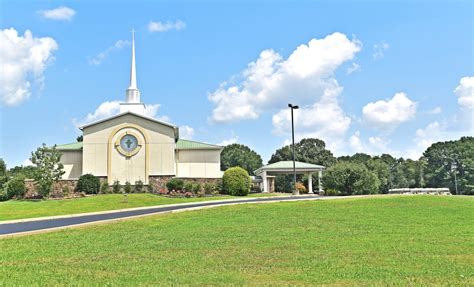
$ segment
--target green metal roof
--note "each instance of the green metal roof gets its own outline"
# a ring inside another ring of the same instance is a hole
[[[222,147],[217,145],[215,145],[199,142],[181,139],[177,140],[176,149],[222,149]]]
[[[61,150],[82,150],[83,144],[83,142],[74,142],[76,143],[71,143],[67,144],[59,145],[56,146],[56,149]]]
[[[266,165],[260,168],[255,171],[256,174],[261,172],[263,170],[271,171],[274,170],[284,170],[293,169],[293,161],[280,161],[278,162]],[[295,161],[295,166],[296,170],[310,170],[314,169],[317,170],[324,169],[325,167],[321,165],[317,165],[303,162]]]
[[[215,145],[199,142],[187,140],[179,139],[177,143],[176,144],[176,149],[222,149],[222,147],[217,145]],[[76,142],[74,143],[65,144],[61,145],[57,145],[56,148],[59,150],[81,150],[83,146],[83,142]]]

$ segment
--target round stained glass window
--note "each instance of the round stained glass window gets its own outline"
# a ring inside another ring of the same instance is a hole
[[[125,134],[120,140],[120,146],[125,152],[130,153],[134,151],[138,146],[138,141],[136,137],[130,134]]]

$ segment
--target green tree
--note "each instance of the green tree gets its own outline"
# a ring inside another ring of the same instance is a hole
[[[378,158],[370,158],[365,164],[365,165],[369,171],[370,171],[376,175],[380,183],[379,189],[379,193],[383,193],[384,194],[388,193],[388,191],[390,187],[390,174],[389,165],[384,161]]]
[[[406,180],[406,185],[411,188],[418,187],[424,187],[424,171],[425,161],[423,160],[416,160],[406,159],[408,160],[401,161],[400,167],[404,176]]]
[[[326,147],[325,142],[319,139],[313,138],[306,138],[295,144],[295,159],[298,161],[314,164],[321,165],[328,167],[332,166],[336,161],[336,160],[331,151],[327,150]],[[268,163],[274,163],[280,161],[287,161],[293,159],[292,149],[292,145],[287,145],[275,151]]]
[[[423,158],[426,162],[425,177],[427,187],[448,187],[452,193],[455,193],[455,174],[457,180],[458,192],[461,194],[474,194],[474,137],[463,137],[458,140],[454,141],[439,142],[432,145],[423,153]]]
[[[76,140],[78,142],[83,142],[83,135],[81,135],[77,137]]]
[[[29,179],[33,179],[34,177],[35,170],[35,166],[16,166],[14,167],[9,169],[7,173],[9,177],[23,176],[24,178]]]
[[[389,166],[392,166],[396,164],[397,163],[397,159],[392,156],[393,155],[387,154],[382,154],[379,158],[383,161]]]
[[[2,176],[6,175],[6,173],[7,169],[6,164],[3,159],[4,158],[0,158],[0,176]]]
[[[240,144],[235,143],[230,145],[225,146],[221,153],[221,170],[225,171],[226,170],[231,167],[239,166],[246,170],[250,175],[254,175],[254,171],[262,166],[262,160],[261,156],[247,146]]]
[[[373,157],[367,154],[363,153],[357,153],[351,156],[342,156],[338,158],[338,162],[347,162],[365,166],[368,170],[376,175],[380,183],[378,193],[388,193],[390,186],[390,168],[386,161],[393,159],[396,161],[394,158],[387,154],[380,156],[375,156]],[[385,160],[381,159],[384,158]]]
[[[325,174],[322,179],[322,182],[325,189],[330,189],[339,191],[343,195],[368,194],[373,194],[378,192],[380,183],[376,175],[368,170],[365,165],[354,163],[341,161],[326,170]]]
[[[0,190],[2,190],[5,183],[8,181],[7,170],[6,164],[2,158],[0,158]]]
[[[48,147],[43,143],[36,151],[32,152],[30,160],[36,167],[34,172],[33,177],[37,184],[39,193],[43,196],[47,196],[51,190],[52,185],[54,181],[58,181],[65,172],[63,169],[63,165],[60,161],[62,155],[56,148],[56,146],[51,147],[53,148]]]

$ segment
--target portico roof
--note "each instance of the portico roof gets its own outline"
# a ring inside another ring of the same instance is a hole
[[[293,161],[281,161],[266,165],[256,170],[255,173],[257,175],[261,175],[265,170],[267,173],[280,174],[288,174],[293,172]],[[303,162],[295,161],[295,169],[297,173],[302,173],[315,172],[320,171],[325,169],[325,167],[321,165],[317,165]]]

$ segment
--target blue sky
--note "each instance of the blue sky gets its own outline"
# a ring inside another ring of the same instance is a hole
[[[0,13],[1,106],[0,155],[10,167],[25,163],[33,150],[44,142],[49,145],[73,142],[80,133],[77,125],[116,113],[118,101],[124,100],[129,77],[131,28],[136,29],[137,72],[142,101],[149,105],[151,116],[179,125],[182,137],[218,144],[236,142],[248,145],[268,160],[272,153],[291,139],[287,102],[301,105],[296,114],[296,137],[320,137],[336,155],[364,152],[372,154],[387,152],[399,156],[417,158],[432,142],[459,138],[464,135],[473,135],[474,108],[473,1],[288,1],[176,2],[168,1],[1,1]]]

